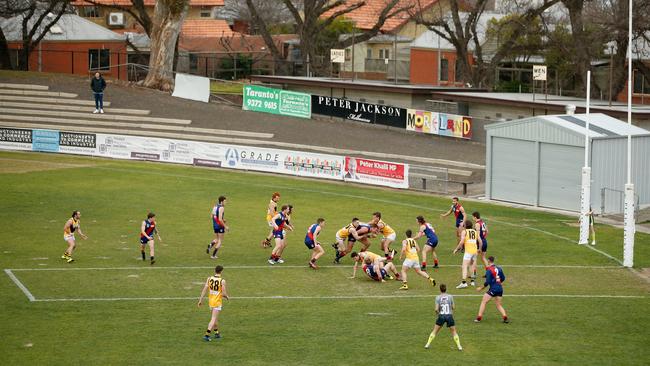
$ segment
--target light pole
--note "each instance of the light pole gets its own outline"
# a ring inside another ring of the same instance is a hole
[[[613,75],[613,58],[614,46],[612,43],[609,48],[610,50],[609,81],[609,107],[613,106],[612,105],[612,95]]]

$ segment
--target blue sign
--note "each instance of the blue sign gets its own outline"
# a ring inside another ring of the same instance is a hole
[[[32,151],[55,152],[59,152],[59,132],[50,130],[40,130],[34,129],[32,133]]]

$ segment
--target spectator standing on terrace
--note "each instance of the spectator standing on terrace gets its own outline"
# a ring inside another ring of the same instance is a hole
[[[95,114],[99,113],[104,114],[103,105],[103,97],[104,91],[106,87],[106,83],[104,79],[99,72],[96,72],[94,76],[91,80],[90,86],[93,92],[95,103],[95,109],[93,113]]]

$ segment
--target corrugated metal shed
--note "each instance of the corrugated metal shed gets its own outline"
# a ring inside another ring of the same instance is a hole
[[[609,138],[596,138],[592,140],[591,166],[592,170],[591,200],[593,209],[597,212],[609,214],[614,213],[622,213],[623,207],[623,192],[627,177],[627,137],[611,137]],[[650,135],[638,135],[632,137],[632,181],[635,185],[635,193],[640,206],[650,205]]]
[[[581,169],[584,164],[584,145],[586,132],[592,144],[592,205],[596,211],[600,211],[600,196],[603,188],[607,188],[607,209],[614,210],[619,201],[611,202],[610,196],[618,200],[619,191],[623,191],[625,177],[626,137],[628,133],[636,137],[634,170],[641,204],[650,203],[650,142],[640,137],[650,132],[603,114],[539,116],[487,125],[486,178],[486,198],[575,211],[579,210]],[[589,131],[585,130],[587,118],[590,124]]]

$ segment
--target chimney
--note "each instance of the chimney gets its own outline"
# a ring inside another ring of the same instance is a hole
[[[569,104],[565,106],[565,110],[567,115],[571,115],[575,114],[576,106],[571,104]]]

